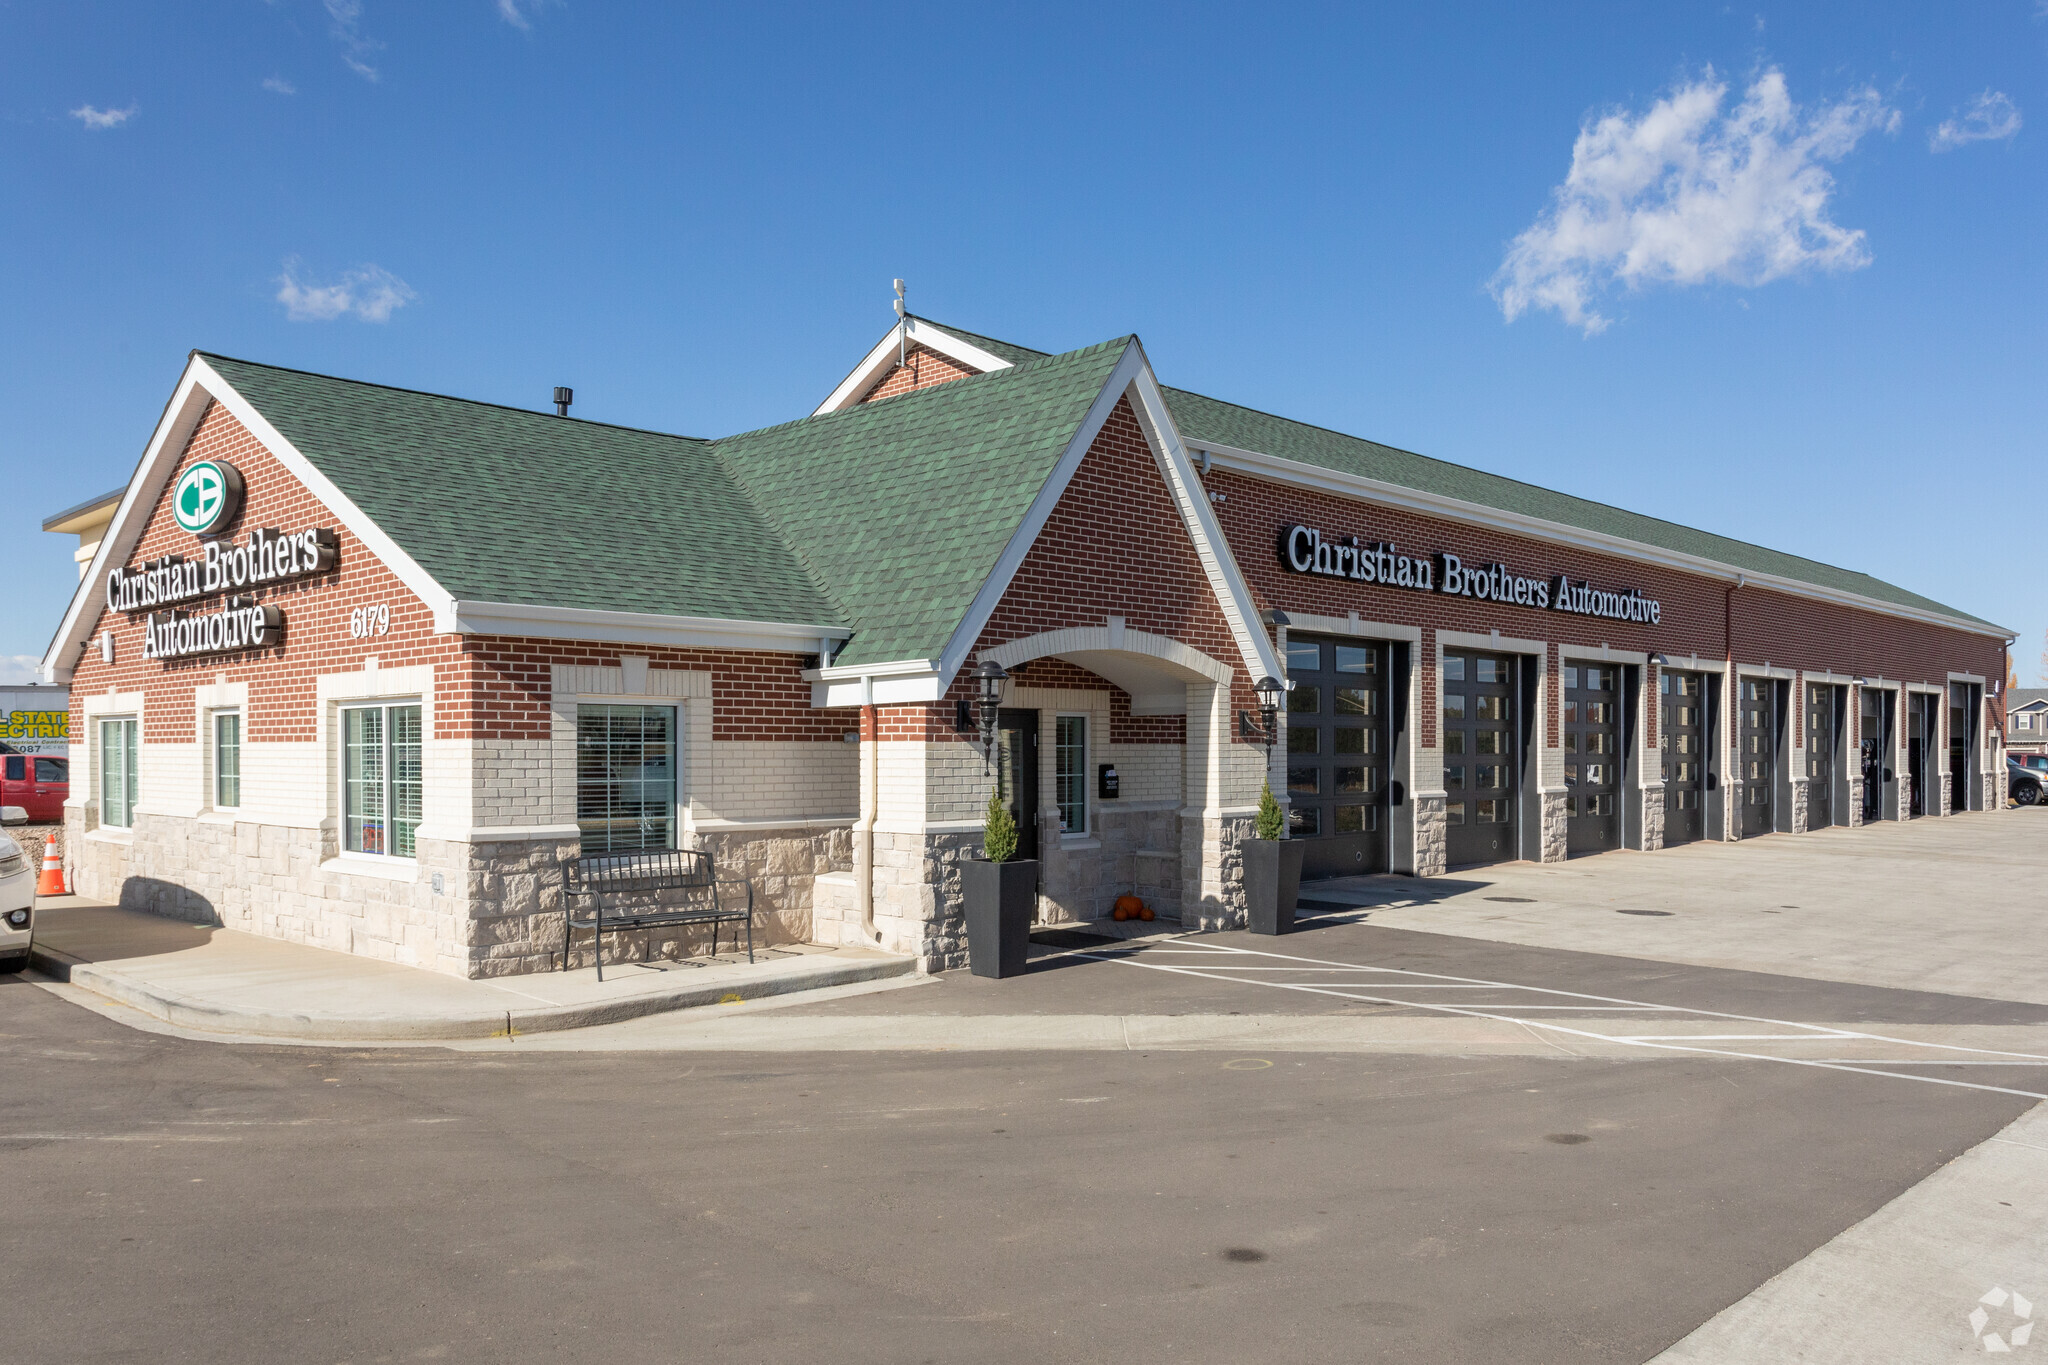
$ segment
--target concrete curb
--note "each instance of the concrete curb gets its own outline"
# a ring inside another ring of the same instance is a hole
[[[92,992],[178,1027],[209,1033],[326,1042],[454,1041],[572,1030],[704,1006],[870,982],[913,974],[917,962],[910,958],[874,959],[824,964],[814,969],[781,976],[715,982],[667,991],[574,1005],[516,1009],[463,1016],[384,1016],[352,1017],[239,1010],[139,981],[116,969],[78,959],[42,944],[31,945],[30,967],[52,978]]]

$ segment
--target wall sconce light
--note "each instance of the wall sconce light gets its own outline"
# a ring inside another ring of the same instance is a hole
[[[984,756],[984,775],[988,774],[991,768],[998,726],[999,712],[1009,674],[993,659],[984,659],[975,672],[980,746]]]
[[[1255,720],[1249,712],[1239,711],[1240,735],[1262,743],[1270,750],[1277,740],[1277,717],[1280,698],[1285,689],[1283,684],[1268,674],[1253,685],[1260,702],[1260,717]]]

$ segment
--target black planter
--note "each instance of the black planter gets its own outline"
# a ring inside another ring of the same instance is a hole
[[[1248,839],[1242,843],[1243,879],[1247,897],[1250,932],[1272,935],[1290,932],[1293,926],[1305,845],[1297,840]]]
[[[1024,974],[1034,913],[1039,864],[1036,860],[1014,860],[999,864],[975,859],[962,865],[970,970],[976,976],[1003,978]]]

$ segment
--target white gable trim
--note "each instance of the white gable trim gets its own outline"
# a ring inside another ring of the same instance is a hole
[[[899,352],[899,333],[905,333],[909,345],[919,345],[983,373],[1010,368],[1009,362],[946,332],[935,325],[912,316],[889,331],[814,412],[813,416],[841,410],[856,405],[874,385],[895,366]]]
[[[91,563],[41,664],[45,679],[68,682],[91,625],[100,615],[108,573],[132,554],[172,470],[177,466],[210,402],[220,404],[357,539],[441,619],[449,612],[451,596],[304,456],[212,367],[196,354],[191,357]]]
[[[943,650],[936,675],[941,696],[959,672],[1042,529],[1118,401],[1128,395],[1183,520],[1251,678],[1283,675],[1276,651],[1262,629],[1255,628],[1256,612],[1248,589],[1223,538],[1140,344],[1133,340],[1129,345]]]

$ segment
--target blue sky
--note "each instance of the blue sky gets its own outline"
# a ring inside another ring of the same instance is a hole
[[[69,539],[39,532],[42,517],[125,481],[191,348],[540,409],[557,383],[576,387],[578,416],[706,436],[806,413],[887,326],[894,275],[923,315],[1051,350],[1137,331],[1166,382],[1870,572],[2016,629],[2020,680],[2039,676],[2048,571],[2031,530],[2047,414],[2048,0],[1967,5],[1302,7],[1062,6],[919,8],[598,5],[587,0],[237,0],[187,5],[0,2],[0,339],[14,416],[0,436],[9,586],[0,596],[0,656],[41,655],[74,582]]]

